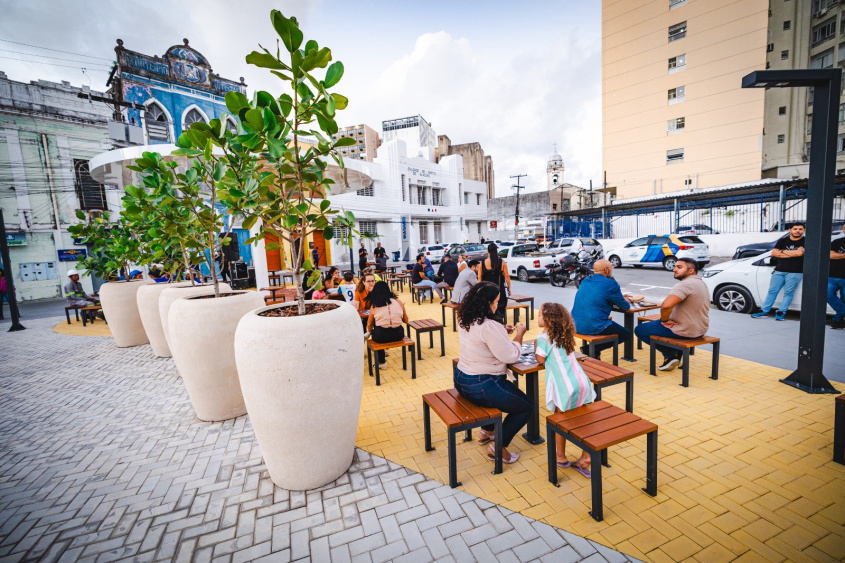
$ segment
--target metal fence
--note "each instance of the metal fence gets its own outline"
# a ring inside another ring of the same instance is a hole
[[[653,234],[677,233],[693,230],[699,234],[720,234],[761,232],[785,230],[792,221],[806,220],[807,181],[802,184],[780,187],[776,185],[765,191],[727,195],[722,191],[713,193],[713,197],[703,198],[701,193],[686,194],[673,199],[669,197],[654,201],[612,205],[599,209],[574,211],[558,217],[550,218],[546,235],[555,238],[568,235],[591,236],[598,238],[632,238]],[[836,185],[833,215],[834,222],[845,220],[845,182]]]

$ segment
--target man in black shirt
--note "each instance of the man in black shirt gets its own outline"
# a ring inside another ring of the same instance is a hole
[[[827,299],[828,304],[834,309],[835,313],[830,326],[835,329],[845,329],[845,237],[840,237],[832,240],[831,244],[829,277]],[[843,226],[843,235],[845,235],[845,226]]]
[[[358,251],[359,263],[359,270],[362,271],[367,267],[367,262],[368,252],[366,248],[364,243],[362,242],[360,247]]]
[[[385,258],[387,255],[386,250],[382,247],[380,242],[379,242],[374,250],[374,258],[377,259],[384,256]]]
[[[768,292],[760,312],[753,314],[751,318],[767,318],[781,290],[784,289],[784,295],[775,316],[776,320],[780,321],[785,320],[785,315],[791,303],[796,289],[803,277],[803,263],[805,240],[804,236],[805,230],[804,222],[796,222],[789,228],[789,236],[778,240],[772,252],[772,257],[777,258],[777,264],[773,273]]]
[[[438,270],[437,274],[442,281],[436,285],[439,288],[454,287],[459,274],[458,266],[451,258],[450,254],[444,254],[443,260]],[[444,298],[442,302],[446,301]]]
[[[429,290],[429,288],[437,292],[438,296],[443,300],[443,295],[441,290],[434,281],[427,278],[425,271],[425,255],[419,254],[417,257],[417,262],[414,266],[412,272],[412,285],[422,293]]]

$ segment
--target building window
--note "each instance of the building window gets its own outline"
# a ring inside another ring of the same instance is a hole
[[[840,134],[839,136],[838,134],[837,145],[837,152],[845,152],[845,134]]]
[[[563,211],[569,211],[570,209],[570,200],[568,199],[564,199],[563,202]]]
[[[428,223],[425,221],[420,221],[419,226],[420,245],[424,245],[428,244]]]
[[[373,197],[374,197],[374,189],[372,185],[370,185],[370,186],[360,190],[357,190],[356,193],[358,196]]]
[[[681,149],[676,149],[668,150],[666,154],[666,163],[669,164],[678,162],[682,162],[684,159],[684,148],[679,148]]]
[[[476,205],[479,205],[479,207],[482,203],[482,198],[481,194],[476,194]]]
[[[378,235],[377,226],[377,221],[373,220],[359,220],[359,232],[363,234],[367,234]]]
[[[442,189],[432,188],[432,204],[436,206],[443,206]]]
[[[814,88],[812,87],[808,87],[807,94],[807,105],[808,107],[812,107],[813,103],[814,92]]]
[[[238,127],[235,121],[231,118],[226,118],[226,119],[225,123],[228,130],[235,135],[238,135],[239,133]]]
[[[668,67],[669,73],[677,72],[684,69],[686,65],[686,54],[682,54],[675,57],[668,59]]]
[[[804,155],[805,160],[808,160],[810,155],[810,151],[811,143],[809,142],[805,142],[804,151]]]
[[[839,125],[840,127],[845,126],[845,103],[841,103],[839,107]]]
[[[553,203],[552,206],[552,212],[557,211],[557,204]]]
[[[841,64],[844,60],[845,62],[845,43],[840,43],[838,50],[838,63]],[[845,14],[845,12],[842,13]]]
[[[781,53],[781,60],[788,60],[789,56],[789,51],[787,50],[783,50]]]
[[[811,41],[811,46],[816,46],[826,41],[835,36],[836,21],[836,17],[833,16],[812,28]]]
[[[683,132],[685,125],[685,118],[683,117],[674,119],[667,121],[667,134],[673,134]]]
[[[417,186],[417,204],[423,205],[427,205],[425,186]]]
[[[767,52],[772,52],[774,49],[774,43],[769,43],[767,46]]]
[[[806,134],[807,136],[811,135],[812,131],[812,114],[808,114],[806,120]]]
[[[189,128],[192,123],[199,122],[205,123],[207,121],[197,109],[193,108],[185,114],[183,126],[182,128],[185,129]]]
[[[778,114],[781,115],[786,115],[786,106],[780,106],[778,110]]]
[[[401,182],[402,202],[406,201],[406,178],[404,174],[402,174],[401,177]]]
[[[687,3],[687,0],[669,0],[669,9],[670,11],[675,9]]]
[[[468,205],[469,203],[469,194],[468,192],[464,192],[463,195],[463,201],[465,205]]]
[[[832,68],[834,63],[834,49],[830,48],[811,57],[809,67],[815,69]]]
[[[443,240],[442,235],[442,223],[439,221],[434,221],[434,239],[436,244],[439,244]]]
[[[334,239],[339,241],[343,244],[347,243],[346,242],[346,237],[348,237],[350,233],[349,228],[335,225],[333,226],[334,232]]]
[[[820,17],[828,10],[836,4],[839,0],[813,0],[812,8],[812,12],[813,18]]]
[[[87,160],[74,159],[74,165],[76,190],[80,205],[80,209],[85,210],[108,210],[105,189],[103,185],[95,181],[90,175],[89,164]]]
[[[683,102],[685,99],[685,86],[678,87],[668,90],[668,102],[671,106],[671,104]]]
[[[156,103],[152,103],[145,109],[145,122],[149,141],[157,141],[170,142],[170,128],[167,116],[162,107]]]
[[[791,21],[788,20],[783,22],[783,30],[786,31],[790,30],[791,28]]]
[[[777,135],[777,143],[779,144],[783,144],[785,140],[785,136],[784,134],[781,134]]]
[[[687,22],[685,21],[678,24],[673,25],[668,28],[668,41],[671,42],[682,39],[686,36],[687,26]]]

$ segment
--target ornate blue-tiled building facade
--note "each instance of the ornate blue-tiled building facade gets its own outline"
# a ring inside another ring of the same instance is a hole
[[[132,108],[125,110],[125,121],[143,128],[146,144],[172,143],[190,123],[199,120],[207,122],[213,118],[227,119],[227,125],[233,130],[237,128],[236,120],[229,115],[225,106],[224,95],[229,91],[247,92],[242,77],[239,83],[216,75],[205,57],[190,46],[186,38],[183,45],[175,45],[169,48],[163,57],[146,55],[125,49],[122,40],[118,39],[116,48],[117,64],[109,81],[114,100],[134,103],[144,107],[143,111]]]

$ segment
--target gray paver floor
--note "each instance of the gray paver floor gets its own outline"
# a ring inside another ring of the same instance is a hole
[[[0,561],[251,561],[492,561],[629,561],[625,555],[499,507],[358,449],[350,470],[334,483],[313,491],[287,491],[272,485],[247,416],[220,423],[205,423],[196,418],[172,360],[155,358],[149,346],[118,350],[111,338],[63,336],[50,330],[61,318],[29,320],[26,331],[0,334]]]

